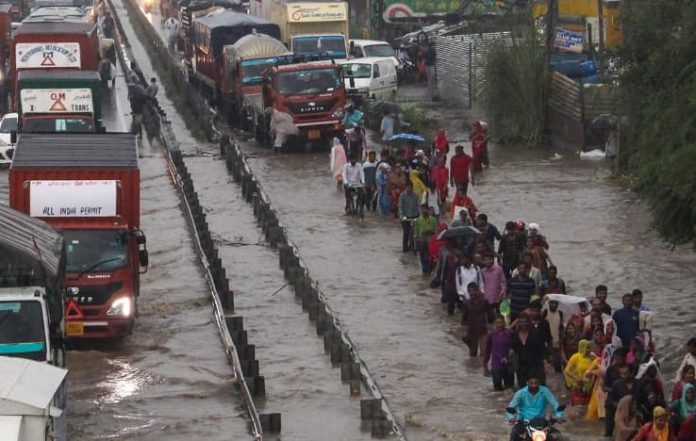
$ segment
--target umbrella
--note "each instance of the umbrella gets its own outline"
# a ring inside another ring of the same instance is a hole
[[[380,101],[371,106],[371,107],[375,112],[392,114],[396,114],[401,113],[402,109],[398,104],[388,101]]]
[[[419,135],[406,133],[399,133],[401,134],[396,134],[390,137],[387,141],[390,142],[399,142],[408,141],[419,142],[424,143],[426,139]]]
[[[591,128],[598,131],[604,130],[615,129],[617,125],[618,119],[616,116],[609,114],[604,113],[599,115],[592,120],[591,124]]]
[[[459,239],[461,238],[466,239],[471,238],[481,233],[480,231],[474,227],[470,226],[462,226],[460,227],[455,227],[444,230],[437,236],[437,240],[444,240]]]

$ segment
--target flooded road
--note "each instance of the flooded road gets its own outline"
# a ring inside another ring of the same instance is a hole
[[[251,143],[242,143],[251,165],[309,267],[402,424],[410,440],[504,440],[509,429],[502,416],[511,394],[492,393],[490,379],[483,377],[480,359],[469,359],[459,339],[459,319],[447,317],[439,301],[440,293],[428,288],[429,279],[422,278],[415,256],[400,251],[401,227],[393,218],[370,214],[362,221],[343,215],[343,195],[336,190],[329,172],[328,151],[307,155],[274,154]],[[645,294],[645,302],[657,313],[655,324],[658,352],[664,362],[666,377],[671,379],[684,342],[696,333],[688,306],[696,279],[696,256],[689,250],[670,251],[649,228],[649,216],[635,195],[614,183],[604,162],[581,162],[573,152],[556,153],[540,149],[507,149],[491,146],[491,167],[470,192],[477,205],[500,230],[508,219],[539,223],[551,246],[550,253],[572,294],[591,296],[597,283],[609,285],[609,304],[619,306],[621,294],[640,287]],[[230,205],[239,189],[227,181],[224,167],[199,158],[189,159],[200,196],[210,211],[211,227],[223,247],[224,261],[243,265],[234,269],[240,292],[238,306],[246,308],[245,316],[269,317],[266,324],[248,323],[260,345],[273,338],[262,334],[277,321],[276,313],[291,317],[292,293],[285,290],[270,296],[283,283],[279,276],[263,275],[258,266],[274,267],[277,263],[265,263],[264,248],[254,245],[258,239],[251,228],[234,222],[238,207]],[[573,420],[562,428],[576,440],[595,440],[602,428]],[[294,358],[311,355],[298,350],[288,353],[283,372],[288,378],[301,375],[302,366]],[[445,122],[455,139],[467,139],[457,115],[449,115]],[[215,146],[185,146],[191,156],[215,155]],[[292,397],[289,391],[275,390],[278,396]],[[246,268],[238,256],[247,258]],[[276,380],[269,374],[268,385]],[[270,367],[275,362],[266,356]]]

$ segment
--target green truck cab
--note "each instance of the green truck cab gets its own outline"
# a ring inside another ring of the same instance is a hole
[[[102,132],[102,93],[99,74],[94,71],[75,71],[37,70],[35,71],[19,71],[18,76],[18,94],[19,132],[29,133],[80,132]]]

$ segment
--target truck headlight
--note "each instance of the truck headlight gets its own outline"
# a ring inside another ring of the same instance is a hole
[[[117,316],[130,317],[131,313],[131,299],[127,297],[123,297],[114,301],[111,306],[107,312],[107,316]]]
[[[344,110],[341,108],[340,108],[333,112],[332,117],[337,118],[342,118],[344,115]]]

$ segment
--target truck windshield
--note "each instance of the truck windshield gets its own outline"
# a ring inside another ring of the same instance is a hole
[[[395,56],[395,51],[390,45],[386,44],[377,44],[375,45],[363,46],[363,51],[366,57],[390,57]]]
[[[46,347],[42,309],[39,301],[30,300],[26,301],[0,301],[0,355],[11,356],[19,356],[39,361],[46,361]]]
[[[66,252],[66,272],[75,273],[103,271],[109,271],[125,267],[128,263],[128,233],[122,230],[63,230]]]
[[[87,133],[95,131],[94,125],[92,119],[87,117],[83,118],[27,118],[23,124],[22,131],[26,132],[35,133],[71,132],[72,133]]]
[[[326,53],[329,57],[336,58],[346,58],[346,48],[345,37],[338,35],[340,36],[324,36],[320,37],[316,36],[298,37],[294,38],[292,42],[294,52],[300,55],[317,54]]]
[[[334,68],[327,68],[323,69],[316,69],[300,71],[281,72],[278,77],[278,90],[281,95],[313,95],[333,92],[337,90],[341,87],[341,77],[338,70]]]
[[[268,59],[242,61],[241,65],[242,69],[242,82],[244,86],[261,84],[263,71],[274,66],[278,59],[279,58],[270,58]]]
[[[361,78],[371,78],[372,72],[371,64],[363,63],[348,63],[342,65],[343,72],[347,78],[351,76],[356,79]]]

